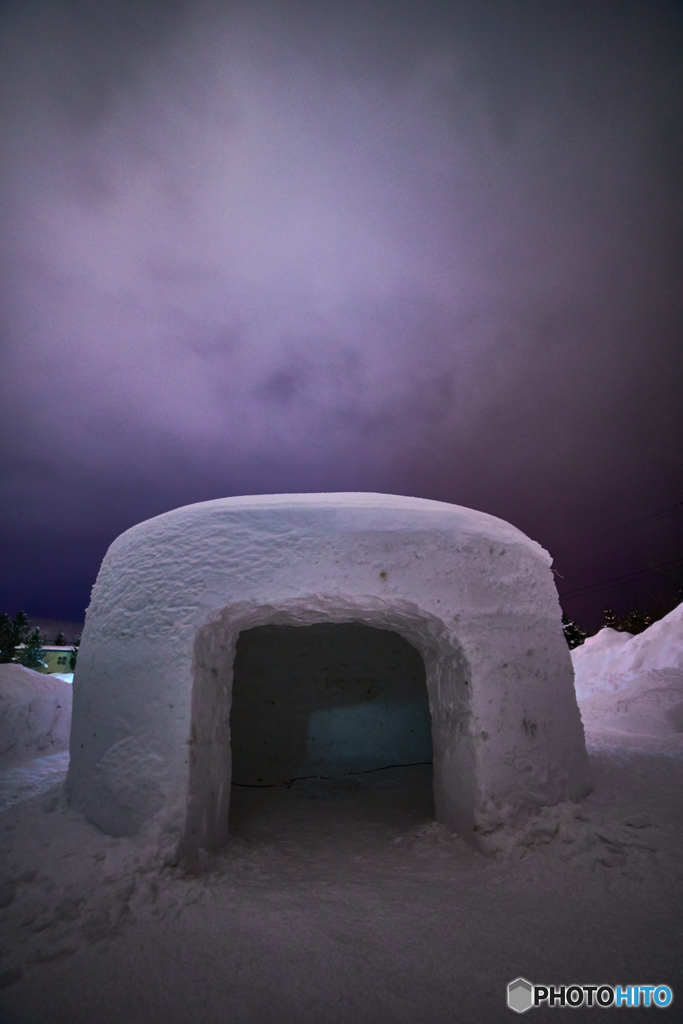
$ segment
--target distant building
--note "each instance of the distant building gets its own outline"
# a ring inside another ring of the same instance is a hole
[[[72,644],[68,646],[46,645],[41,644],[41,649],[43,652],[43,667],[36,670],[45,673],[67,673],[71,671],[71,655],[75,648]],[[16,651],[23,649],[25,645],[22,644],[17,646]]]
[[[61,673],[71,671],[71,655],[75,648],[72,646],[41,645],[41,649],[45,652],[44,660],[48,665],[43,671],[50,673]]]

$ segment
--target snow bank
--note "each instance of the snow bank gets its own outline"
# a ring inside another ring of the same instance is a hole
[[[614,667],[620,674],[635,673],[642,670],[675,669],[683,669],[683,602],[660,621],[654,623],[642,633],[635,636],[624,646]]]
[[[73,682],[73,678],[74,674],[72,671],[68,673],[51,673],[52,677],[61,680],[70,684],[74,683]]]
[[[0,813],[16,804],[40,795],[57,786],[61,787],[68,767],[69,754],[67,749],[61,749],[56,752],[38,756],[29,756],[18,758],[3,758],[0,763]]]
[[[610,628],[604,628],[595,635],[589,638],[581,645],[573,649],[571,653],[575,676],[575,690],[579,700],[593,695],[597,692],[610,691],[616,688],[616,680],[620,674],[619,659],[628,641],[632,638],[632,633],[620,632]]]
[[[16,664],[0,664],[0,757],[5,761],[55,752],[67,748],[69,740],[72,705],[72,687],[67,683],[50,675],[43,674]]]
[[[635,637],[606,628],[572,652],[575,674],[575,686],[584,722],[590,722],[592,730],[634,736],[658,737],[666,742],[666,749],[676,749],[683,740],[683,603],[663,618]]]
[[[571,652],[575,675],[575,688],[579,700],[594,696],[599,693],[615,692],[623,688],[625,677],[652,670],[683,669],[683,602],[666,616],[653,624],[642,633],[635,636],[627,632],[619,632],[606,627]]]

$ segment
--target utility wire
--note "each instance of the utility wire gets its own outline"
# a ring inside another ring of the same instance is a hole
[[[570,598],[594,589],[598,589],[642,575],[650,573],[662,568],[683,564],[683,558],[678,558],[669,561],[661,562],[651,566],[642,568],[617,577],[615,577],[602,581],[589,584],[571,591],[563,595],[564,598]]]
[[[683,499],[645,515],[635,517],[615,526],[611,524],[605,531],[605,533],[611,533],[614,531],[619,531],[628,527],[657,518],[663,518],[678,512],[683,511]]]
[[[605,530],[594,534],[598,541],[602,538],[609,535],[612,541],[601,551],[603,557],[608,556],[613,553],[623,550],[625,542],[624,533],[628,528],[632,528],[655,519],[671,518],[683,511],[683,499],[642,516],[638,516],[616,525],[610,524]]]
[[[622,582],[653,571],[681,563],[682,559],[676,559],[668,562],[662,562],[652,566],[642,568],[617,577],[613,577],[602,581],[590,583],[561,595],[567,599],[596,589],[600,589],[615,583]],[[614,534],[634,525],[646,522],[653,519],[667,517],[683,510],[683,500],[678,500],[672,504],[660,508],[643,516],[639,516],[623,522],[615,527],[611,525],[604,533]],[[618,543],[608,547],[604,554],[615,550],[619,546]],[[561,579],[565,578],[554,569],[555,575]]]

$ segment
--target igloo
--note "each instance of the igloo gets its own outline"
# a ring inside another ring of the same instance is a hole
[[[439,501],[371,493],[326,493],[231,497],[186,506],[145,521],[120,535],[107,550],[93,589],[76,670],[67,790],[71,803],[108,834],[120,836],[155,830],[169,839],[181,857],[219,848],[228,841],[233,752],[243,771],[272,779],[358,770],[364,765],[421,756],[431,744],[435,818],[472,841],[533,808],[583,796],[589,788],[585,743],[549,554],[515,527],[493,516]],[[317,688],[305,677],[314,655],[306,652],[308,643],[324,653],[336,629],[354,664],[388,634],[396,640],[381,687],[366,670],[360,681],[336,677]],[[278,657],[277,639],[304,636],[296,669],[289,655]],[[239,706],[233,704],[233,680],[238,662],[242,663]],[[270,672],[270,691],[264,692],[264,674]]]

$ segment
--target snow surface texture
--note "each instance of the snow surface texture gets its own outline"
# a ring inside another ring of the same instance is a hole
[[[609,731],[621,744],[638,745],[644,736],[648,738],[647,748],[652,749],[652,737],[657,737],[659,748],[662,752],[680,749],[683,729],[683,609],[682,603],[667,616],[636,636],[606,628],[574,650],[575,684],[583,714],[599,718],[605,731]]]
[[[683,734],[673,735],[664,719],[646,721],[636,749],[608,724],[622,696],[616,671],[601,707],[580,701],[595,786],[585,800],[542,808],[523,823],[506,826],[490,836],[500,852],[484,857],[432,818],[429,766],[417,766],[283,788],[236,790],[234,837],[201,877],[161,865],[158,847],[147,834],[119,839],[105,835],[67,805],[47,756],[16,763],[35,784],[42,776],[47,791],[0,814],[0,1019],[11,1024],[212,1024],[443,1024],[448,1021],[496,1024],[512,1016],[505,1006],[506,983],[521,974],[536,983],[667,983],[674,987],[674,1004],[661,1020],[680,1016],[680,907],[683,901],[682,823]],[[683,655],[683,606],[636,639],[640,667],[625,684],[647,704],[653,671],[677,671]],[[581,664],[590,647],[572,652],[585,693],[599,692],[605,680]],[[613,1018],[598,1008],[581,1010],[577,1018],[590,1024]],[[533,1021],[557,1021],[558,1010],[535,1009]],[[634,1011],[633,1020],[660,1015],[660,1011]],[[610,639],[600,633],[591,643],[597,650]]]
[[[435,817],[472,840],[531,808],[584,795],[589,788],[584,736],[572,683],[571,660],[560,628],[560,609],[547,552],[510,524],[480,512],[436,501],[381,494],[345,493],[255,496],[223,499],[187,506],[144,522],[122,534],[107,551],[91,596],[76,670],[68,788],[72,803],[110,835],[131,835],[148,828],[162,834],[188,857],[223,845],[227,839],[232,767],[230,721],[234,664],[240,634],[256,629],[350,622],[397,633],[415,649],[423,661],[431,721]],[[317,747],[301,751],[301,776],[317,761],[335,769],[334,748],[343,710],[366,733],[365,749],[385,725],[390,708],[353,706],[330,715],[328,699],[319,698],[321,712],[309,737]],[[288,729],[300,730],[303,704],[285,678],[273,692]],[[267,767],[274,772],[297,767],[276,751]],[[252,745],[260,743],[252,720],[249,740]],[[257,685],[253,676],[243,683],[247,691]]]
[[[4,767],[8,761],[64,750],[68,746],[72,708],[72,687],[61,679],[34,671],[18,664],[0,664],[0,762]]]

